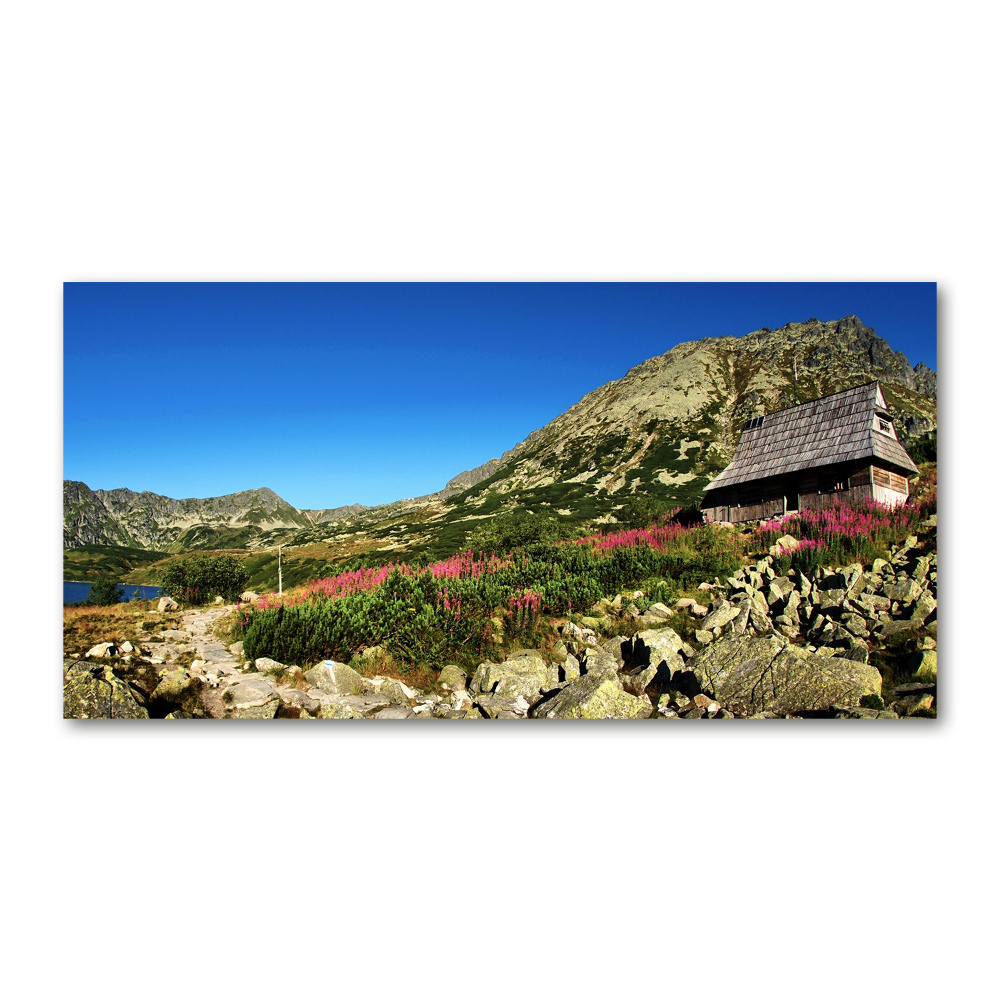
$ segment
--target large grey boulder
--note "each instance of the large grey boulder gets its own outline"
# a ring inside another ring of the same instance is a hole
[[[751,609],[751,602],[748,596],[740,600],[735,606],[737,613],[724,627],[724,632],[740,635],[746,632],[749,621]]]
[[[276,691],[281,703],[279,715],[286,717],[300,717],[307,713],[315,713],[320,707],[320,702],[303,692],[289,686],[280,686]]]
[[[399,705],[391,705],[379,710],[370,716],[372,719],[406,719],[418,717],[414,711],[407,706]]]
[[[223,693],[222,697],[227,718],[249,718],[266,719],[274,718],[281,703],[277,690],[263,679],[248,678],[228,687]]]
[[[918,624],[923,625],[931,616],[936,610],[937,605],[935,597],[928,591],[924,591],[920,596],[914,605],[910,620]]]
[[[437,680],[438,685],[446,690],[453,691],[464,691],[467,686],[469,678],[465,671],[455,665],[447,665],[442,668]]]
[[[777,635],[758,637],[743,636],[720,639],[697,654],[687,665],[687,670],[703,692],[711,696],[725,708],[743,716],[766,711],[781,714],[826,710],[835,704],[854,706],[867,694],[881,695],[881,675],[869,664],[834,656],[821,656],[794,645]]]
[[[644,694],[653,697],[657,697],[669,688],[673,671],[666,662],[653,666],[641,667],[621,676],[621,682],[625,691],[638,697]]]
[[[937,655],[936,650],[925,650],[917,654],[917,660],[915,664],[915,675],[918,680],[936,683],[937,675]]]
[[[709,613],[701,624],[703,630],[711,630],[717,627],[721,627],[732,621],[738,617],[740,613],[740,608],[726,601],[722,601],[717,608]]]
[[[624,640],[620,637],[612,637],[599,645],[599,649],[607,653],[613,657],[619,665],[624,665],[624,650],[630,648],[631,644],[630,640]]]
[[[583,651],[580,658],[580,668],[582,672],[590,675],[605,674],[616,675],[621,665],[613,655],[598,648],[588,648]]]
[[[478,694],[495,695],[506,698],[524,697],[530,705],[537,701],[542,693],[558,686],[559,682],[558,666],[554,664],[550,666],[537,650],[521,650],[499,664],[481,663],[468,687],[473,696]]]
[[[78,663],[71,666],[65,676],[64,687],[64,718],[91,719],[95,718],[136,719],[149,719],[148,712],[138,702],[127,683],[109,671],[98,668],[99,673],[96,677],[89,664]]]
[[[529,707],[528,701],[522,696],[513,697],[497,695],[480,695],[474,703],[487,718],[496,719],[522,719],[527,718]]]
[[[767,596],[767,602],[772,608],[776,605],[783,608],[787,598],[795,589],[794,583],[787,577],[776,577],[770,584]]]
[[[119,652],[119,647],[113,642],[109,641],[95,645],[84,654],[88,657],[101,658],[117,656]]]
[[[178,609],[178,605],[176,601],[167,596],[164,596],[159,599],[157,606],[157,611],[160,612],[169,611]]]
[[[626,692],[616,674],[598,673],[584,675],[566,684],[553,696],[535,707],[530,714],[536,718],[625,719],[651,716],[653,710],[650,704]]]
[[[557,665],[558,667],[560,680],[572,680],[581,675],[581,665],[579,660],[572,654],[567,654],[565,658]]]
[[[320,707],[316,713],[317,717],[323,719],[357,719],[374,717],[378,712],[391,708],[399,709],[408,714],[410,710],[408,705],[391,706],[384,699],[347,695],[331,695],[320,692],[317,699],[320,703]],[[318,689],[312,689],[307,693],[311,698]]]
[[[254,665],[258,673],[263,674],[277,674],[285,671],[286,665],[267,657],[260,657],[254,660]]]
[[[362,695],[374,690],[371,682],[347,665],[336,661],[323,661],[304,673],[304,677],[306,681],[323,692],[332,695]]]
[[[655,666],[663,662],[677,662],[671,658],[681,659],[679,655],[685,646],[684,640],[670,627],[660,629],[641,631],[633,637],[631,649],[631,666]]]
[[[412,702],[417,696],[417,692],[397,679],[384,677],[377,677],[370,681],[370,696],[387,702],[391,704],[410,706]]]

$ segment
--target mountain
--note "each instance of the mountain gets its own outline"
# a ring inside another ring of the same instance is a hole
[[[192,548],[249,547],[276,530],[306,528],[356,515],[367,509],[360,505],[324,510],[297,510],[268,488],[253,489],[215,498],[178,500],[150,492],[137,493],[128,489],[92,490],[82,482],[64,481],[64,546],[70,548],[92,545],[123,546],[164,551],[181,551]]]
[[[936,429],[936,373],[922,363],[915,367],[855,315],[832,321],[810,320],[736,336],[706,338],[681,344],[632,368],[623,377],[593,390],[568,410],[500,456],[453,477],[440,493],[368,508],[357,505],[321,511],[299,511],[265,488],[204,500],[179,500],[126,490],[93,491],[81,483],[64,483],[65,544],[69,547],[93,544],[158,548],[176,552],[191,548],[321,544],[331,561],[368,553],[386,558],[449,554],[463,544],[467,533],[498,510],[513,507],[550,512],[572,525],[612,520],[629,496],[638,492],[680,505],[697,505],[708,483],[730,462],[745,419],[879,379],[904,445]]]
[[[621,498],[640,489],[680,503],[696,503],[709,482],[731,460],[745,419],[879,379],[904,441],[936,429],[936,374],[921,362],[915,368],[855,315],[836,320],[790,323],[777,330],[761,329],[745,335],[704,339],[680,345],[633,368],[621,378],[600,387],[501,457],[454,478],[449,485],[468,482],[471,489],[448,502],[486,503],[487,491],[547,502],[580,500],[585,494]]]

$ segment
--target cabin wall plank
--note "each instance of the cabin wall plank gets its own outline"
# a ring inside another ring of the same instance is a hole
[[[873,498],[873,488],[866,484],[833,492],[799,494],[799,510],[807,510],[827,509],[838,503],[854,503]]]

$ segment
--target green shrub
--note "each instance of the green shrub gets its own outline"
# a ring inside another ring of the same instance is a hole
[[[548,512],[531,513],[522,508],[499,513],[472,531],[467,537],[466,545],[474,551],[489,553],[502,553],[531,543],[555,541],[563,536],[563,529],[555,515]]]
[[[101,577],[91,585],[88,597],[88,601],[93,604],[103,606],[114,605],[124,600],[124,589],[111,577]]]
[[[937,457],[936,453],[937,435],[936,430],[918,438],[908,441],[905,446],[910,456],[917,465],[930,462],[936,463]]]
[[[218,594],[230,602],[237,601],[247,585],[249,574],[245,562],[234,556],[197,554],[171,564],[160,573],[159,584],[168,595],[191,604],[210,604]]]
[[[621,509],[615,512],[615,518],[624,527],[630,529],[638,529],[646,527],[654,523],[658,518],[676,512],[676,505],[671,505],[667,501],[645,493],[637,493],[629,498]]]

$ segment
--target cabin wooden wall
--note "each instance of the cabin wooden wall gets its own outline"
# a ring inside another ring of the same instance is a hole
[[[876,484],[873,488],[873,498],[879,502],[891,506],[896,506],[906,502],[908,494],[883,487]]]
[[[709,522],[730,521],[736,523],[758,520],[763,520],[782,515],[784,511],[784,502],[782,498],[744,506],[717,506],[703,509],[704,521]]]
[[[904,502],[908,495],[908,477],[878,466],[856,462],[806,470],[799,473],[719,490],[712,507],[702,508],[705,522],[731,521],[740,522],[760,520],[778,516],[785,512],[785,496],[789,497],[789,507],[796,498],[798,510],[826,509],[838,502],[859,502],[869,498],[891,506]]]
[[[873,489],[868,483],[842,490],[820,493],[798,494],[799,510],[827,509],[841,502],[854,503],[873,498]]]
[[[871,469],[872,479],[873,484],[896,493],[901,493],[904,497],[908,495],[908,480],[907,478],[889,470],[873,465]]]

